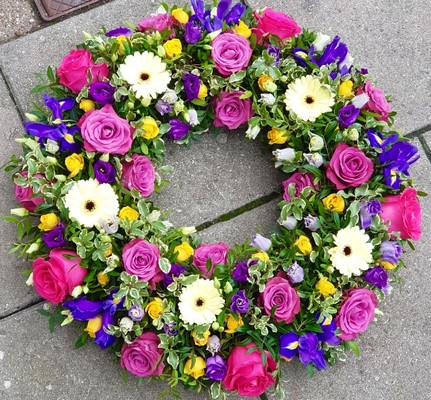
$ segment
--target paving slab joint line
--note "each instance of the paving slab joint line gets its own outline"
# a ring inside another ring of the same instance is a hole
[[[28,303],[21,307],[13,311],[6,314],[0,316],[0,321],[4,320],[15,315],[32,307],[36,305],[42,304],[46,301],[42,299],[38,299]]]
[[[408,138],[415,138],[420,136],[425,133],[429,131],[431,131],[431,124],[427,124],[429,125],[426,125],[413,131],[406,134],[404,136]]]
[[[419,142],[420,142],[427,157],[430,162],[431,162],[431,150],[426,140],[422,134],[420,137],[419,135]]]
[[[8,93],[20,117],[21,121],[25,121],[25,114],[18,102],[11,85],[9,80],[6,74],[3,71],[1,63],[0,66],[0,79],[4,79],[3,80],[7,89],[7,93]]]

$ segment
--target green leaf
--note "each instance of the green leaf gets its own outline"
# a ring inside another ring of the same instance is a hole
[[[177,354],[174,351],[170,351],[168,355],[167,362],[171,365],[173,369],[176,369],[178,366],[179,362],[179,358]]]
[[[163,257],[161,259],[160,257],[159,264],[161,271],[167,274],[170,270],[171,269],[171,265],[168,259],[167,259]]]
[[[88,337],[89,337],[87,332],[83,332],[77,340],[74,345],[75,349],[82,347],[87,341]]]
[[[345,344],[346,348],[351,350],[356,356],[360,356],[360,349],[358,345],[355,341],[346,341]]]

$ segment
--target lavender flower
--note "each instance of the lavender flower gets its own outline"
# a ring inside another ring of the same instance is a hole
[[[307,215],[304,219],[304,224],[305,228],[306,228],[313,232],[317,231],[320,227],[320,223],[317,217],[311,216],[312,215]]]
[[[172,111],[172,107],[169,103],[159,99],[155,106],[156,110],[163,116],[163,115],[168,114]]]
[[[401,257],[403,252],[402,248],[397,241],[385,241],[380,244],[380,249],[381,258],[386,261],[396,265],[398,262],[399,257]]]
[[[187,123],[177,119],[171,119],[169,122],[170,128],[168,132],[167,133],[168,137],[172,140],[181,140],[185,138],[191,128],[190,124]]]
[[[210,352],[213,355],[219,351],[221,347],[221,343],[219,338],[215,335],[211,335],[208,339],[206,350]]]
[[[133,306],[132,306],[128,312],[128,315],[132,320],[136,322],[140,321],[144,318],[145,314],[144,310],[139,306],[135,305]]]
[[[208,357],[206,360],[206,373],[205,375],[212,380],[216,381],[220,381],[226,376],[227,370],[227,366],[225,361],[218,355],[214,355],[216,356]]]
[[[200,86],[200,81],[198,76],[194,74],[190,73],[187,73],[182,76],[182,78],[186,95],[188,101],[192,101],[198,97]]]
[[[197,43],[201,40],[202,36],[202,27],[200,22],[197,16],[196,15],[192,15],[189,19],[189,20],[185,25],[184,30],[185,28],[184,37],[185,41],[189,44],[193,44]]]
[[[382,208],[381,203],[376,200],[372,200],[368,202],[361,202],[360,212],[359,215],[362,229],[366,229],[370,227],[372,222],[372,216],[376,215],[381,212]]]
[[[232,296],[232,302],[230,308],[233,312],[241,314],[245,314],[247,312],[250,305],[249,299],[247,297],[244,290],[239,290],[238,293]]]
[[[268,239],[261,235],[257,233],[256,234],[250,243],[250,246],[255,247],[256,247],[262,251],[263,251],[267,252],[271,247],[272,243],[270,239]]]
[[[42,238],[47,247],[52,248],[65,246],[68,244],[67,243],[64,237],[65,225],[63,221],[54,228],[52,230],[42,234]]]
[[[304,278],[304,271],[302,267],[296,262],[293,263],[293,264],[289,266],[286,272],[287,275],[289,280],[292,284],[302,282]]]
[[[176,336],[178,335],[178,331],[176,328],[177,323],[173,321],[168,324],[164,324],[163,329],[166,335],[171,336],[171,337]]]

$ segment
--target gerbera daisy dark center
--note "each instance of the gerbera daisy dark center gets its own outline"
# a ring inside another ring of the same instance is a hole
[[[140,79],[143,81],[145,81],[149,79],[150,77],[150,75],[146,73],[142,73],[140,76]]]
[[[95,203],[92,201],[90,200],[86,202],[84,207],[85,207],[86,210],[89,211],[89,212],[94,211],[95,207]]]
[[[351,248],[348,246],[346,246],[343,250],[344,254],[347,256],[349,256],[352,252]]]
[[[202,298],[198,298],[195,303],[197,307],[202,307],[204,304],[205,303],[203,299]]]
[[[314,98],[310,96],[306,96],[305,101],[307,104],[313,104],[315,100],[314,99]]]

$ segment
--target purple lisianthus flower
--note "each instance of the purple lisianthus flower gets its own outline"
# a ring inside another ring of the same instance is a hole
[[[388,277],[387,273],[385,269],[381,267],[375,267],[373,268],[368,270],[364,275],[364,279],[368,282],[380,289],[382,289],[387,286],[388,282]]]
[[[226,363],[223,359],[223,358],[218,355],[214,355],[216,356],[208,357],[206,360],[206,372],[205,376],[215,381],[221,381],[226,375],[227,371],[227,367]]]
[[[96,301],[88,300],[85,295],[72,300],[67,301],[63,303],[63,307],[69,310],[74,320],[81,321],[87,321],[96,317],[102,313],[104,307],[103,301]]]
[[[232,296],[232,302],[230,308],[233,312],[241,314],[245,314],[248,310],[250,305],[249,299],[247,297],[244,290],[239,290],[238,293]]]
[[[305,228],[306,228],[313,232],[317,231],[320,227],[320,223],[317,217],[312,216],[310,215],[309,215],[304,218],[304,224]]]
[[[112,104],[114,103],[114,98],[115,88],[107,82],[95,82],[90,85],[89,92],[90,96],[98,103],[101,105]]]
[[[168,274],[164,274],[163,276],[162,283],[165,287],[169,286],[173,281],[173,277],[177,277],[181,275],[181,274],[185,272],[185,267],[181,265],[177,264],[171,264],[171,268]]]
[[[340,344],[340,339],[336,335],[337,326],[335,320],[336,319],[324,317],[320,325],[322,332],[316,334],[318,338],[321,342],[325,342],[329,344],[334,346]],[[320,314],[316,314],[315,318],[316,322],[320,317]]]
[[[287,276],[289,280],[292,284],[302,282],[304,278],[304,271],[302,267],[296,262],[295,262],[289,266],[286,272]]]
[[[140,321],[144,318],[145,314],[145,313],[142,307],[135,305],[133,306],[132,306],[128,312],[128,316],[134,321],[136,322]]]
[[[338,117],[337,118],[340,124],[341,128],[346,128],[352,125],[356,120],[359,115],[361,110],[355,107],[355,106],[351,104],[341,108],[338,113]]]
[[[42,238],[47,247],[52,248],[66,246],[67,244],[66,240],[64,239],[65,223],[62,221],[54,228],[52,230],[42,234]]]
[[[348,49],[346,45],[342,42],[340,42],[340,36],[335,36],[332,42],[327,45],[322,55],[319,60],[314,62],[320,67],[330,64],[335,63],[339,64],[343,62],[348,53]]]
[[[172,140],[180,140],[184,139],[187,135],[191,128],[190,124],[187,123],[177,119],[171,119],[169,122],[170,128],[167,133],[168,137]]]
[[[272,45],[270,45],[266,50],[269,55],[274,59],[273,65],[277,66],[279,64],[280,60],[280,48]]]
[[[173,321],[168,324],[164,324],[163,329],[165,333],[169,336],[173,337],[178,335],[178,331],[176,328],[177,323]]]
[[[129,37],[132,35],[132,31],[128,28],[124,27],[120,27],[113,29],[105,33],[105,36],[109,37],[113,37],[124,36]]]
[[[221,343],[219,337],[215,335],[211,335],[208,339],[207,345],[206,349],[213,355],[219,351],[221,347]]]
[[[399,257],[401,257],[403,252],[402,248],[397,241],[385,241],[380,244],[380,250],[381,258],[385,261],[389,262],[395,265],[399,262],[398,261]]]
[[[182,76],[182,78],[186,95],[188,101],[192,101],[198,97],[200,86],[200,81],[198,76],[194,74],[190,73],[187,73]]]
[[[368,202],[361,202],[360,211],[359,215],[362,229],[366,229],[370,227],[371,225],[372,220],[372,216],[376,215],[381,212],[382,208],[381,203],[376,200],[372,200]]]
[[[272,244],[271,240],[257,233],[254,237],[250,243],[250,246],[255,247],[262,251],[266,252],[270,249]]]
[[[162,100],[158,100],[158,101],[155,106],[156,110],[163,116],[163,115],[168,114],[172,111],[172,105]]]
[[[185,41],[189,44],[193,44],[197,43],[201,40],[202,36],[202,27],[200,22],[196,15],[192,15],[189,19],[189,21],[185,24],[184,29],[185,29],[184,36]]]
[[[240,283],[247,283],[249,275],[249,267],[252,265],[257,264],[258,260],[248,260],[250,261],[245,261],[237,264],[234,269],[232,276],[234,280]]]
[[[108,162],[102,161],[103,160],[98,160],[94,163],[93,167],[96,180],[100,183],[113,183],[116,179],[116,170],[114,166]]]

